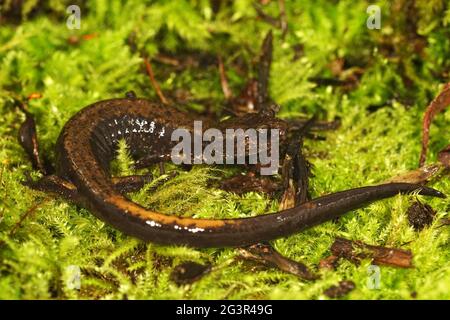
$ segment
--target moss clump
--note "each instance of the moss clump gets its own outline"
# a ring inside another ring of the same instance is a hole
[[[449,227],[438,228],[438,219],[448,215],[449,200],[420,198],[437,210],[436,220],[418,233],[408,223],[406,211],[414,196],[398,196],[350,213],[335,223],[329,222],[298,234],[274,241],[274,245],[281,253],[313,267],[329,253],[330,245],[337,236],[378,245],[393,246],[413,250],[414,269],[381,268],[380,288],[372,291],[367,285],[369,260],[358,266],[343,261],[335,271],[321,271],[321,280],[306,282],[276,270],[264,269],[254,272],[248,264],[236,259],[237,251],[233,249],[197,249],[141,243],[107,226],[88,212],[62,200],[27,189],[19,183],[31,166],[15,137],[23,115],[12,106],[10,97],[40,92],[42,99],[31,100],[29,108],[36,118],[44,152],[53,160],[53,147],[60,130],[71,115],[93,101],[121,96],[131,88],[140,96],[157,99],[143,71],[139,51],[143,50],[152,56],[170,53],[182,58],[203,53],[204,63],[180,68],[155,62],[154,69],[163,91],[174,97],[189,97],[181,107],[220,110],[223,102],[215,59],[218,52],[223,56],[231,87],[237,90],[243,83],[269,25],[258,19],[251,1],[237,1],[215,8],[206,1],[155,1],[87,1],[82,8],[82,30],[70,30],[66,28],[64,6],[37,7],[29,0],[12,19],[1,19],[0,33],[0,299],[58,298],[151,299],[230,299],[247,298],[323,299],[325,290],[343,280],[352,280],[357,287],[345,298],[370,299],[450,298]],[[448,77],[450,3],[443,1],[417,1],[406,11],[402,11],[405,1],[380,2],[383,24],[380,30],[368,30],[365,23],[368,1],[319,1],[287,2],[288,34],[283,40],[280,30],[274,30],[275,48],[270,87],[272,97],[283,106],[279,116],[288,117],[318,114],[324,119],[342,118],[342,125],[337,131],[325,133],[326,141],[306,141],[305,153],[314,166],[314,177],[311,182],[313,196],[382,181],[399,173],[416,167],[420,148],[420,123],[425,107]],[[277,202],[263,195],[252,193],[239,197],[208,186],[210,179],[220,179],[224,170],[202,166],[179,175],[149,194],[152,185],[133,195],[134,200],[161,211],[203,217],[243,217],[276,210]],[[170,281],[170,271],[184,260],[213,263],[215,270],[190,286],[179,287]],[[431,129],[430,162],[435,161],[437,152],[448,144],[450,111],[446,111],[437,118]],[[334,77],[346,81],[356,77],[355,85],[348,87],[317,86],[310,77]],[[115,168],[119,174],[134,173],[123,144]],[[81,270],[81,289],[72,289],[67,283],[74,266]],[[450,190],[449,177],[443,177],[430,185],[448,194]],[[262,8],[275,17],[278,13],[277,3],[273,1]],[[405,12],[414,13],[415,24],[411,26]],[[304,49],[297,58],[294,48]],[[90,40],[82,38],[87,34],[93,35]]]

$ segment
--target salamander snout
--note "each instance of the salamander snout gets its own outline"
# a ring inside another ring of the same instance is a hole
[[[425,195],[437,197],[442,198],[446,198],[447,196],[447,195],[435,189],[423,186],[421,186],[421,189],[420,194]]]

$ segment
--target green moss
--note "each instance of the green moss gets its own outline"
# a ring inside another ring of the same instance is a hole
[[[0,299],[63,298],[144,299],[247,299],[251,298],[288,299],[325,299],[323,290],[343,279],[352,279],[357,287],[345,299],[411,299],[414,292],[419,299],[450,299],[450,272],[449,227],[439,227],[439,219],[419,233],[408,225],[405,211],[415,195],[395,197],[352,212],[335,222],[329,222],[301,233],[274,241],[274,245],[281,253],[315,268],[320,260],[327,256],[334,238],[338,236],[374,244],[410,249],[414,255],[414,269],[381,267],[381,287],[372,291],[367,285],[369,260],[357,266],[345,261],[334,271],[320,271],[321,280],[306,282],[277,270],[261,268],[253,271],[253,265],[239,260],[235,249],[195,249],[179,246],[163,246],[142,243],[106,225],[88,212],[60,199],[30,190],[20,184],[31,165],[17,141],[17,131],[24,116],[12,106],[11,97],[40,92],[43,98],[30,101],[29,110],[35,115],[44,152],[53,160],[53,146],[64,123],[81,108],[97,100],[123,96],[126,91],[135,90],[138,95],[157,99],[143,70],[139,53],[128,46],[130,34],[135,33],[137,49],[153,55],[167,50],[181,54],[203,51],[214,58],[219,52],[224,59],[231,86],[236,92],[245,82],[245,76],[237,71],[235,59],[239,56],[246,65],[251,63],[269,26],[258,19],[250,1],[237,1],[215,14],[207,1],[129,1],[88,1],[82,9],[82,30],[66,29],[64,6],[48,5],[45,16],[36,7],[35,1],[27,1],[20,16],[24,18],[19,25],[3,24],[0,28]],[[382,30],[368,30],[365,25],[367,1],[331,1],[287,2],[289,33],[283,41],[280,30],[274,30],[275,48],[270,90],[274,100],[283,105],[279,116],[290,117],[318,114],[324,119],[342,118],[342,125],[337,131],[324,133],[325,141],[306,141],[305,153],[314,166],[311,187],[313,196],[379,182],[417,166],[420,144],[422,115],[426,106],[448,79],[450,31],[448,27],[450,4],[446,1],[416,1],[412,10],[418,21],[416,29],[426,44],[422,51],[414,51],[406,39],[416,39],[406,18],[398,8],[405,1],[382,2]],[[137,202],[165,213],[206,218],[239,218],[277,210],[278,201],[254,192],[239,197],[210,186],[230,173],[230,169],[198,166],[187,173],[169,165],[168,170],[179,170],[179,175],[160,186],[161,176],[131,197]],[[221,110],[223,102],[218,73],[214,65],[175,71],[168,66],[154,64],[155,73],[165,93],[182,90],[195,99],[206,99],[213,110]],[[318,86],[307,79],[332,76],[329,64],[342,57],[350,67],[357,66],[365,71],[358,85],[350,90]],[[213,271],[192,285],[179,287],[170,281],[170,271],[179,263],[188,260],[213,263]],[[448,144],[450,112],[446,111],[432,124],[429,162],[434,162],[438,151]],[[135,174],[126,146],[122,143],[114,167],[116,174]],[[438,211],[438,217],[448,217],[449,200],[420,198]],[[70,289],[71,265],[81,269],[81,290]],[[429,185],[450,194],[450,180],[445,176]],[[94,33],[96,37],[70,45],[68,37]],[[303,55],[294,62],[293,47],[298,44],[303,45]],[[275,1],[263,9],[275,16],[279,13]],[[203,106],[189,103],[184,108]]]

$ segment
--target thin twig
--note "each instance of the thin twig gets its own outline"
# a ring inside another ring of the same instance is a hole
[[[447,146],[438,153],[438,159],[446,168],[450,168],[450,144]]]
[[[421,167],[425,164],[429,140],[429,131],[431,123],[437,114],[444,111],[447,106],[450,105],[450,83],[447,83],[444,88],[432,102],[430,103],[425,112],[423,120],[423,127],[422,148],[419,163],[419,167]]]
[[[49,198],[44,198],[42,201],[35,204],[31,207],[22,215],[20,219],[9,232],[9,236],[13,236],[21,226],[26,219],[31,215],[40,207],[46,203],[51,199]]]
[[[260,110],[268,108],[269,98],[269,85],[270,71],[272,60],[273,42],[273,38],[272,31],[269,31],[266,36],[262,44],[260,58],[258,66],[257,91],[257,106]]]
[[[4,167],[0,168],[0,187],[5,190],[5,195],[4,199],[7,199],[8,195],[8,188],[3,188],[3,181]],[[0,223],[3,218],[4,212],[5,210],[3,206],[1,209],[0,207]]]
[[[441,224],[435,228],[440,228],[444,226],[450,225],[450,218],[443,218],[440,220],[439,221]]]
[[[180,62],[180,61],[174,58],[172,58],[168,56],[160,54],[156,55],[153,59],[161,63],[170,65],[175,67],[179,67],[181,63]]]
[[[146,71],[149,77],[150,81],[158,96],[163,104],[168,105],[169,103],[168,101],[162,92],[159,85],[154,76],[153,70],[150,62],[148,58],[146,57],[143,58],[146,67]]]
[[[228,81],[226,75],[226,74],[224,66],[223,61],[220,55],[218,55],[218,63],[220,78],[222,90],[226,99],[228,100],[232,98],[232,93],[229,87]]]
[[[271,25],[276,28],[280,28],[280,19],[275,18],[265,13],[262,9],[260,4],[256,3],[254,3],[253,6],[258,15],[259,18],[263,21]]]
[[[282,38],[284,39],[288,31],[287,17],[286,14],[285,0],[280,0],[278,1],[279,9],[279,15],[280,27],[282,31]]]

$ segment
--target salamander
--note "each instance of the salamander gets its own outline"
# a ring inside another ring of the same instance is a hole
[[[249,245],[284,237],[338,217],[345,213],[377,200],[383,199],[401,193],[417,192],[425,196],[446,197],[440,191],[420,185],[404,183],[392,183],[357,188],[322,196],[291,208],[277,212],[252,217],[235,219],[199,219],[166,215],[143,207],[131,201],[114,185],[109,168],[110,162],[115,156],[117,144],[120,139],[125,139],[132,155],[142,166],[169,160],[172,145],[171,134],[177,127],[192,130],[194,117],[175,108],[128,94],[126,98],[118,98],[96,102],[75,114],[63,127],[56,144],[56,174],[47,175],[37,182],[28,181],[28,185],[37,189],[55,192],[88,209],[100,219],[125,233],[143,240],[166,245],[186,245],[196,247],[236,247]],[[287,128],[286,122],[263,115],[259,122],[256,118],[259,113],[245,116],[236,120],[216,124],[224,127],[245,125],[257,127],[261,125],[280,128],[280,136],[284,135]],[[37,155],[38,148],[33,121],[26,121],[21,129],[21,144],[30,150],[29,155]],[[286,140],[281,139],[280,148],[286,144]],[[41,163],[35,159],[34,163]]]
[[[171,134],[176,129],[183,128],[192,133],[196,117],[172,106],[136,97],[131,91],[125,97],[96,102],[76,113],[63,127],[56,144],[56,174],[49,174],[46,165],[40,157],[35,125],[30,113],[19,103],[27,118],[19,132],[20,141],[30,157],[34,168],[39,170],[45,175],[38,181],[26,180],[28,186],[42,191],[55,192],[89,210],[106,223],[128,234],[146,241],[170,245],[187,245],[197,247],[224,247],[229,246],[242,247],[286,236],[335,218],[369,203],[401,193],[417,192],[426,196],[445,197],[440,191],[417,184],[393,183],[357,188],[331,194],[310,200],[308,193],[308,165],[301,153],[301,135],[305,134],[307,127],[313,125],[312,121],[294,124],[277,118],[275,114],[279,107],[270,99],[268,90],[270,69],[272,58],[272,33],[268,32],[263,42],[254,93],[244,105],[251,106],[247,112],[220,122],[209,119],[203,125],[204,129],[217,127],[222,133],[229,129],[278,129],[280,158],[283,162],[280,169],[284,183],[285,192],[281,201],[282,211],[253,217],[234,219],[199,219],[165,215],[143,207],[129,200],[125,194],[143,186],[151,177],[147,176],[111,177],[109,164],[115,155],[118,141],[124,138],[138,168],[171,160],[170,155],[175,142],[171,141]]]

